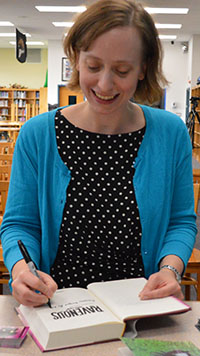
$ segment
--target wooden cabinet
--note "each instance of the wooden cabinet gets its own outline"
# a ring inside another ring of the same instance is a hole
[[[48,111],[48,88],[46,87],[41,87],[40,90],[39,107],[39,112],[40,114]]]
[[[59,106],[63,106],[76,104],[80,103],[84,101],[84,94],[83,96],[82,92],[77,92],[71,91],[64,85],[59,85],[58,88],[58,102]]]
[[[200,149],[200,125],[197,119],[196,119],[195,123],[194,136],[194,147],[199,147]],[[191,92],[191,96],[200,97],[200,85],[197,86],[193,88],[192,88]],[[198,103],[198,106],[196,110],[199,114],[200,117],[200,100]]]
[[[0,121],[12,121],[23,122],[36,115],[42,112],[47,111],[47,88],[33,89],[26,89],[4,88],[0,88]]]

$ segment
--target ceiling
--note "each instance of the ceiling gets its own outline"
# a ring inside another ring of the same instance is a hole
[[[74,14],[70,13],[43,13],[34,8],[37,5],[58,5],[62,6],[71,5],[86,5],[94,1],[94,0],[68,0],[0,0],[0,21],[9,21],[13,23],[14,27],[0,27],[0,32],[15,32],[15,28],[16,27],[22,32],[31,34],[31,38],[27,40],[36,41],[36,40],[45,41],[45,46],[48,47],[48,40],[56,40],[61,41],[64,32],[64,28],[53,26],[52,21],[73,21]],[[182,23],[182,28],[178,30],[159,30],[159,34],[173,34],[177,35],[176,41],[188,41],[193,34],[200,34],[200,0],[140,0],[140,2],[146,6],[153,7],[188,7],[190,12],[186,15],[154,15],[155,22],[162,23]],[[0,37],[0,47],[14,47],[8,42],[15,39]]]

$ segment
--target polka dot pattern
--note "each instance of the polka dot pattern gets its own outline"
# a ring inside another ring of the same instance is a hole
[[[60,288],[76,286],[86,287],[88,283],[115,279],[132,278],[144,276],[144,270],[141,253],[141,238],[142,232],[137,204],[133,186],[134,169],[133,165],[145,132],[145,128],[131,133],[111,135],[97,134],[83,130],[71,124],[58,110],[55,119],[55,125],[58,151],[63,161],[71,172],[71,179],[67,191],[67,198],[64,210],[60,233],[58,250],[56,258],[51,270],[51,275],[55,280]]]

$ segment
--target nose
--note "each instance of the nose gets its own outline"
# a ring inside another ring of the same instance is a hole
[[[102,93],[106,93],[104,94],[111,92],[114,86],[114,82],[113,73],[109,70],[105,70],[100,72],[98,83],[98,87]]]

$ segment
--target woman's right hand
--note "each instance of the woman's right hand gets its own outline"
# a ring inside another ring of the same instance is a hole
[[[40,271],[37,271],[40,277],[40,279],[31,273],[27,265],[24,260],[19,260],[13,268],[12,273],[13,282],[12,283],[12,293],[15,299],[21,304],[28,306],[39,306],[48,302],[48,299],[52,297],[57,288],[57,284],[55,282],[52,277],[45,273]]]

